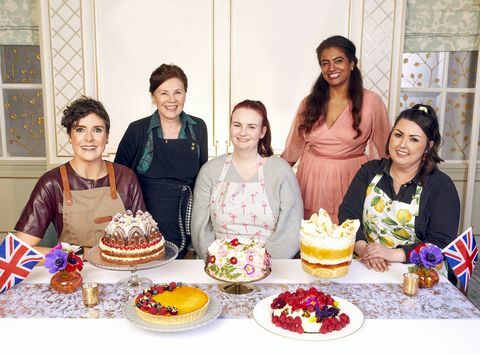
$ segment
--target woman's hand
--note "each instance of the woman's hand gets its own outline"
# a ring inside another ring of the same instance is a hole
[[[380,244],[376,243],[368,243],[362,253],[362,259],[382,258],[386,260],[391,260],[391,253],[392,249],[386,247]]]
[[[378,272],[385,272],[389,270],[390,263],[386,260],[382,258],[378,257],[373,257],[375,258],[365,259],[361,259],[361,260],[365,265],[368,269],[372,269]]]
[[[404,250],[400,248],[394,249],[389,248],[377,243],[368,243],[362,252],[361,258],[366,260],[376,258],[381,258],[387,261],[392,262],[402,262],[406,261],[406,256]]]

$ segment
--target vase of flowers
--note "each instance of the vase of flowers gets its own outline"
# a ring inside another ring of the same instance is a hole
[[[437,269],[440,269],[442,265],[444,257],[440,248],[435,245],[427,243],[422,243],[410,252],[410,262],[416,265],[409,267],[409,271],[418,274],[419,278],[419,288],[430,288],[434,286],[438,283],[440,278]]]
[[[80,273],[83,267],[83,261],[70,249],[66,245],[64,248],[60,242],[58,245],[51,249],[45,258],[45,266],[53,275],[50,282],[51,287],[56,291],[62,293],[70,293],[79,289],[82,283],[82,277]]]

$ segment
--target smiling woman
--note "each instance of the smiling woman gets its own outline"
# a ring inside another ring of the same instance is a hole
[[[338,208],[352,179],[362,164],[371,159],[385,156],[384,149],[390,126],[385,106],[379,96],[373,92],[363,88],[361,73],[357,65],[356,49],[354,44],[343,36],[333,36],[323,41],[316,50],[321,72],[310,93],[301,103],[290,130],[282,157],[293,165],[300,159],[297,175],[304,203],[304,218],[308,219],[321,208],[326,210],[334,222],[338,222]]]
[[[88,247],[95,246],[104,233],[104,228],[116,213],[123,213],[128,209],[134,212],[140,209],[144,210],[144,202],[138,181],[134,173],[128,168],[103,160],[102,155],[108,142],[110,119],[102,104],[96,100],[86,97],[81,97],[66,108],[63,113],[62,124],[68,134],[74,153],[71,161],[46,173],[39,179],[22,214],[15,227],[19,237],[31,245],[37,245],[52,221],[60,241]],[[49,248],[38,247],[43,253]]]
[[[153,103],[157,108],[152,115],[136,121],[130,124],[121,141],[116,155],[115,162],[129,167],[135,171],[139,179],[145,199],[147,209],[156,221],[161,232],[166,239],[176,244],[179,248],[179,258],[183,258],[190,242],[190,223],[194,184],[200,167],[208,160],[207,131],[205,122],[200,118],[187,114],[183,111],[188,85],[187,77],[181,68],[172,64],[163,64],[151,73],[149,89]]]
[[[291,167],[282,159],[274,156],[271,146],[271,131],[265,106],[259,101],[245,100],[235,106],[231,115],[230,134],[234,150],[233,154],[220,156],[206,163],[199,173],[195,188],[195,195],[192,219],[192,241],[197,254],[202,258],[206,257],[208,247],[216,239],[222,239],[230,236],[250,238],[258,238],[266,242],[266,248],[273,258],[291,258],[298,252],[298,235],[303,212],[299,188]]]
[[[387,271],[390,262],[399,262],[410,261],[410,252],[421,242],[427,242],[443,248],[455,239],[459,221],[460,206],[458,194],[452,180],[438,169],[438,165],[442,160],[438,155],[438,150],[441,140],[437,118],[434,109],[427,105],[415,105],[410,109],[403,111],[396,120],[388,140],[387,151],[390,155],[390,159],[374,160],[363,165],[353,180],[339,209],[340,222],[349,219],[358,219],[362,222],[357,234],[355,253],[360,256],[367,267],[380,271]]]

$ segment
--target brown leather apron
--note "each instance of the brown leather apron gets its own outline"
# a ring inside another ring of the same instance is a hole
[[[63,209],[63,230],[59,241],[86,247],[92,247],[98,244],[99,240],[104,234],[104,229],[108,223],[116,213],[125,213],[125,208],[122,201],[117,192],[115,179],[114,168],[112,162],[106,162],[110,186],[76,191],[71,190],[65,165],[61,166],[60,170],[64,192]]]

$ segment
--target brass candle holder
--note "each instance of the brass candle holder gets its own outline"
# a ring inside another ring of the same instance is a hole
[[[98,303],[98,295],[99,287],[98,283],[94,282],[89,282],[87,283],[83,283],[82,286],[82,294],[83,302],[86,307],[93,307],[97,305]]]
[[[419,286],[419,277],[417,274],[413,273],[404,273],[403,276],[404,277],[403,284],[403,292],[407,295],[411,296],[415,296],[418,292]]]

